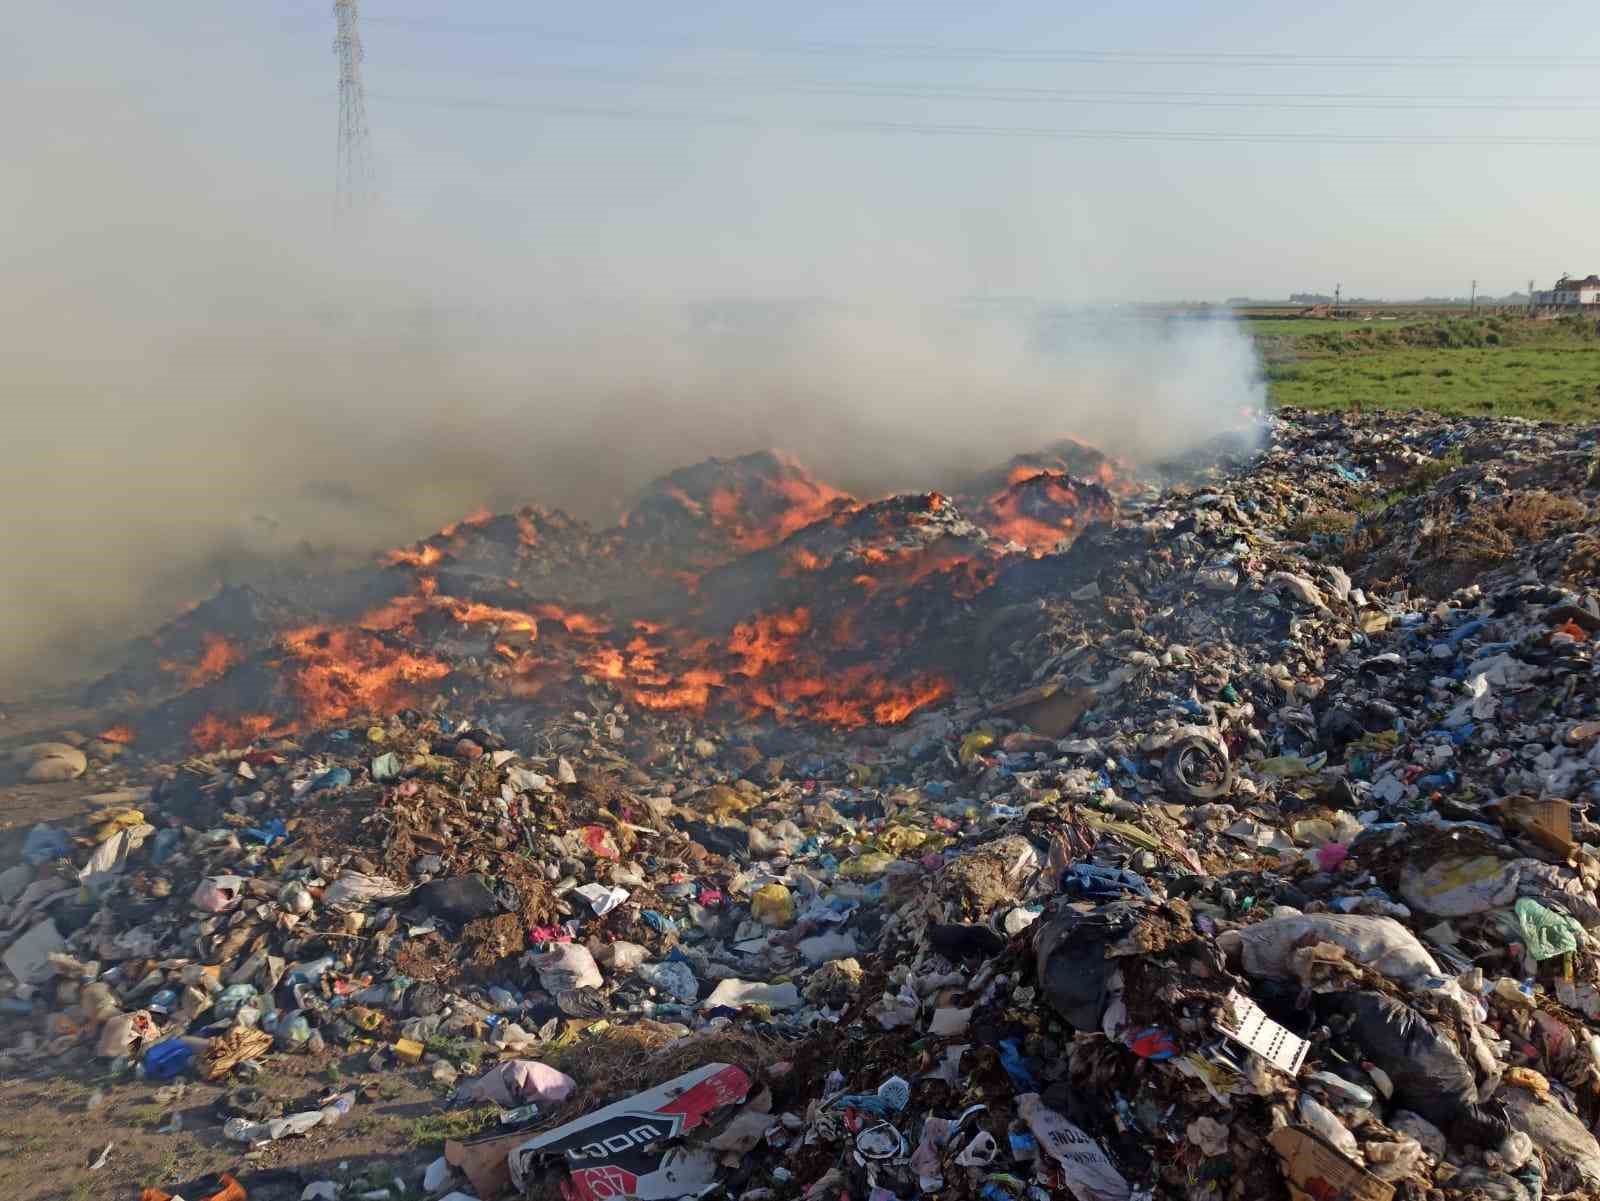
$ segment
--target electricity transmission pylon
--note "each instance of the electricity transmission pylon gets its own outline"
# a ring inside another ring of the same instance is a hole
[[[337,198],[340,214],[346,216],[358,214],[368,208],[374,189],[373,167],[361,71],[363,52],[358,25],[359,0],[334,0],[333,9],[336,20],[334,47],[339,63],[339,126],[337,160]]]

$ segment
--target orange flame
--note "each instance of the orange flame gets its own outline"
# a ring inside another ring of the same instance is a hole
[[[531,614],[476,602],[447,597],[436,598],[436,604],[457,621],[466,624],[497,624],[503,632],[528,632],[537,635],[537,622]]]
[[[633,692],[633,699],[643,707],[655,710],[679,710],[702,711],[707,707],[713,689],[721,686],[725,682],[721,673],[709,668],[696,668],[685,671],[674,686],[663,689],[641,689]]]
[[[771,668],[792,659],[794,652],[792,643],[811,629],[811,615],[808,609],[801,607],[787,613],[761,615],[752,620],[736,624],[727,643],[729,652],[741,660],[736,672],[752,679],[763,675]]]
[[[173,661],[162,661],[159,665],[163,671],[180,675],[185,686],[191,689],[203,686],[219,678],[245,658],[243,650],[221,635],[213,632],[207,632],[201,636],[202,648],[200,658],[195,664],[187,666]]]
[[[1034,466],[1018,465],[1009,472],[1007,486],[984,502],[988,528],[1008,541],[1022,545],[1033,558],[1053,551],[1059,544],[1074,537],[1080,525],[1110,516],[1116,505],[1104,489],[1093,485],[1081,488],[1067,473]],[[1115,475],[1107,462],[1097,466],[1097,473]]]
[[[560,623],[571,635],[587,637],[599,637],[609,633],[613,627],[608,622],[577,611],[567,610],[552,603],[541,605],[538,611],[540,617]]]
[[[230,718],[207,713],[190,731],[190,740],[199,751],[208,752],[226,748],[239,749],[270,735],[279,736],[293,732],[294,727],[290,724],[277,729],[278,720],[268,714],[245,714]]]
[[[403,548],[389,551],[385,558],[386,564],[392,566],[409,566],[421,569],[433,566],[443,559],[444,553],[439,547],[424,543],[417,549]]]
[[[801,529],[826,518],[836,510],[856,503],[849,495],[811,477],[793,461],[780,457],[784,472],[781,476],[762,480],[755,495],[746,495],[730,487],[714,488],[706,499],[704,509],[711,522],[741,551],[755,551],[777,544]],[[700,510],[691,499],[680,495],[676,497],[692,513],[699,514]]]
[[[125,725],[118,725],[101,732],[98,736],[101,740],[122,745],[131,745],[135,740],[134,730]]]
[[[685,511],[696,517],[704,516],[704,509],[702,505],[677,486],[669,486],[665,488],[665,493],[683,507]]]
[[[357,623],[364,629],[375,631],[413,630],[417,618],[429,608],[429,592],[425,591],[419,595],[405,595],[396,598],[362,616]],[[428,583],[432,583],[431,578],[424,577]]]
[[[597,678],[614,682],[620,682],[626,678],[625,662],[622,652],[612,647],[602,647],[579,659],[579,665]]]
[[[301,662],[292,671],[289,684],[309,721],[324,724],[345,720],[355,715],[387,712],[417,703],[423,696],[422,686],[446,677],[450,666],[439,659],[394,647],[376,634],[364,629],[310,626],[284,633],[280,639],[285,650]]]
[[[488,523],[493,519],[494,515],[486,506],[481,506],[466,516],[446,526],[439,532],[441,536],[448,539],[454,537],[463,525],[470,528],[479,527]]]

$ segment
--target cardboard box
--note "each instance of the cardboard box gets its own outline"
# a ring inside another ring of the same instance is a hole
[[[1273,1132],[1268,1141],[1281,1159],[1293,1201],[1392,1201],[1395,1191],[1393,1186],[1373,1176],[1309,1129],[1298,1127],[1283,1127]]]
[[[1538,800],[1527,796],[1506,797],[1502,803],[1507,820],[1541,847],[1564,856],[1570,854],[1577,845],[1572,835],[1571,802],[1563,799]]]

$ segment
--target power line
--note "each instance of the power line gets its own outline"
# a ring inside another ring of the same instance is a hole
[[[1600,111],[1600,102],[1584,96],[1558,96],[1528,104],[1525,96],[1452,96],[1348,93],[1244,92],[1189,90],[1084,90],[1030,87],[801,79],[765,79],[754,76],[706,75],[622,71],[560,63],[532,63],[516,68],[471,73],[474,79],[564,77],[604,84],[682,88],[743,88],[770,93],[878,98],[941,99],[1034,103],[1111,104],[1164,107],[1202,107],[1308,110],[1365,109],[1379,111],[1518,111],[1585,112]]]
[[[1030,127],[853,119],[776,122],[741,115],[550,103],[511,102],[461,97],[424,96],[385,92],[372,95],[387,102],[443,108],[535,113],[552,117],[561,117],[678,122],[712,126],[872,132],[909,135],[1020,138],[1053,140],[1235,143],[1246,144],[1550,147],[1576,149],[1600,149],[1600,137],[1565,137],[1538,135],[1411,135],[1397,134],[1349,135],[1293,131],[1161,130]]]
[[[816,56],[874,56],[903,59],[984,60],[1019,62],[1119,63],[1133,65],[1187,65],[1281,67],[1500,69],[1558,70],[1600,67],[1600,56],[1536,55],[1366,55],[1198,50],[1193,51],[1017,48],[1013,47],[957,47],[923,43],[861,43],[830,41],[802,41],[771,43],[710,43],[691,35],[605,36],[549,29],[541,26],[511,23],[467,23],[401,18],[372,18],[368,23],[406,31],[481,36],[529,35],[549,44],[638,47],[756,55]]]

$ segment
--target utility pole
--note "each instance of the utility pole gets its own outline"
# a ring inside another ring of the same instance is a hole
[[[1534,292],[1535,280],[1530,278],[1527,288],[1528,296],[1528,316],[1533,314],[1535,305],[1534,296]]]
[[[361,71],[363,52],[358,26],[359,0],[333,0],[333,11],[337,22],[334,48],[339,64],[339,122],[337,160],[337,197],[340,216],[348,219],[366,211],[374,190],[373,169]]]
[[[1335,318],[1339,315],[1341,299],[1342,284],[1336,284],[1334,304],[1331,316]]]
[[[1471,297],[1469,303],[1469,315],[1475,315],[1475,302],[1477,282],[1474,278],[1471,284]]]

